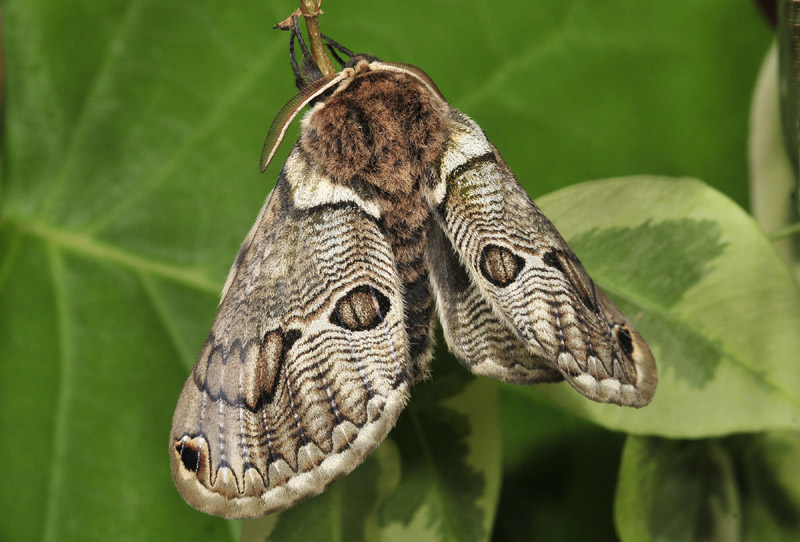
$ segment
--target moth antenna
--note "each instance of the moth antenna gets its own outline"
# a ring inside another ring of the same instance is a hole
[[[302,36],[302,33],[299,28],[298,18],[295,14],[291,17],[292,21],[292,33],[297,39],[300,45],[303,55],[305,62],[313,62],[313,59],[307,46]]]
[[[287,103],[280,110],[272,122],[261,154],[260,165],[260,171],[264,172],[271,161],[291,122],[303,107],[343,79],[345,75],[341,72],[329,76],[323,77],[305,86]]]

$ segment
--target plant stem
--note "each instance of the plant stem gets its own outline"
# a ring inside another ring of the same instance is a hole
[[[325,50],[322,40],[317,19],[318,16],[321,12],[320,8],[321,0],[301,0],[301,5],[300,10],[305,19],[309,40],[309,45],[312,57],[324,76],[332,75],[336,72]]]

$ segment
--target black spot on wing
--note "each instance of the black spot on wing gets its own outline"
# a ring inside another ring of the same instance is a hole
[[[632,356],[634,350],[630,333],[624,325],[615,324],[613,328],[614,335],[618,343],[628,357]]]
[[[300,331],[295,329],[290,329],[285,333],[284,338],[284,347],[283,352],[284,356],[289,350],[292,346],[302,335]]]
[[[543,259],[544,263],[550,267],[554,268],[558,270],[563,273],[567,273],[561,264],[559,256],[555,250],[551,250],[544,254]]]
[[[206,466],[208,450],[206,445],[205,450],[200,448],[206,441],[204,435],[194,436],[185,434],[182,438],[176,441],[174,445],[175,450],[179,457],[183,466],[186,470],[197,474],[202,468]]]

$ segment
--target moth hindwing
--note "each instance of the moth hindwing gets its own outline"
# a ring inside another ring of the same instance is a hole
[[[427,374],[432,345],[433,313],[435,306],[451,351],[471,371],[517,384],[565,380],[590,399],[630,406],[647,405],[656,389],[654,358],[638,332],[595,285],[561,236],[525,193],[478,126],[447,103],[427,76],[416,68],[356,55],[338,75],[317,82],[288,108],[285,123],[306,103],[315,103],[302,122],[301,135],[233,265],[211,331],[179,398],[170,435],[172,475],[185,500],[200,510],[231,518],[255,517],[287,507],[316,494],[360,464],[384,439],[407,402],[410,385]]]

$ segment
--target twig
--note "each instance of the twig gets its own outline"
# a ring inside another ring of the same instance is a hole
[[[322,12],[320,8],[321,0],[301,0],[300,12],[305,18],[309,41],[310,48],[312,57],[324,76],[332,75],[336,72],[327,54],[326,54],[318,24],[317,18]]]

